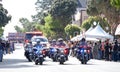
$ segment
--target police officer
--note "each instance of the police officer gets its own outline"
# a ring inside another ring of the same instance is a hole
[[[60,39],[59,37],[58,42],[58,46],[66,46],[66,45],[61,37]]]
[[[52,46],[53,46],[57,45],[56,40],[57,39],[53,39],[51,45]]]

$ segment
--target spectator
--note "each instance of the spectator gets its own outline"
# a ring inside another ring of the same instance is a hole
[[[99,60],[102,59],[102,53],[101,49],[102,45],[100,40],[98,44],[98,58]]]
[[[120,62],[120,42],[118,45],[118,59]]]
[[[107,60],[108,62],[109,58],[109,51],[110,47],[109,43],[106,43],[105,48],[105,60]]]
[[[95,43],[93,47],[93,57],[94,59],[98,59],[98,47],[99,47],[97,43]]]
[[[2,39],[0,39],[0,62],[2,62],[3,58],[3,54],[4,48],[2,44]]]
[[[119,42],[115,41],[115,44],[113,48],[113,60],[116,61],[117,61],[117,57],[118,47],[118,43]]]
[[[109,54],[109,59],[111,62],[112,58],[112,51],[113,47],[111,43],[110,42]]]
[[[6,43],[7,54],[8,52],[10,55],[10,44],[8,40]]]

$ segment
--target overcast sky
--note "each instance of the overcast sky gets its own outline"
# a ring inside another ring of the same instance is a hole
[[[24,17],[29,19],[30,21],[31,19],[31,15],[32,15],[36,14],[35,7],[35,2],[38,0],[2,0],[3,7],[8,10],[9,14],[12,15],[12,19],[10,23],[9,21],[9,23],[5,28],[4,36],[5,34],[5,36],[8,35],[8,32],[15,32],[14,27],[15,25],[20,24],[19,22],[19,18]]]

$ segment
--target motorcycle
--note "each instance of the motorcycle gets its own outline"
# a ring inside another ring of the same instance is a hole
[[[80,46],[76,51],[77,53],[76,54],[77,60],[78,58],[80,62],[81,60],[81,64],[87,64],[88,60],[90,60],[90,51],[88,47],[86,46]]]
[[[32,48],[28,47],[26,48],[25,49],[25,53],[24,54],[26,58],[27,58],[29,62],[32,62],[33,57],[33,53]]]
[[[49,57],[50,58],[53,60],[54,63],[56,60],[57,50],[55,45],[54,47],[50,47],[49,50],[49,55],[48,53]]]
[[[68,60],[69,50],[68,48],[63,47],[59,47],[58,49],[57,60],[59,63],[60,64],[64,64],[64,62]]]
[[[39,49],[39,50],[36,48],[32,49],[34,50],[34,59],[35,65],[38,65],[38,62],[41,66],[42,65],[44,60],[45,54],[46,53],[44,49],[42,48]]]

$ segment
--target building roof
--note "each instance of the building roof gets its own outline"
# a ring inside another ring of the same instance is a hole
[[[87,4],[87,0],[77,0],[78,2],[78,8],[86,8]]]

